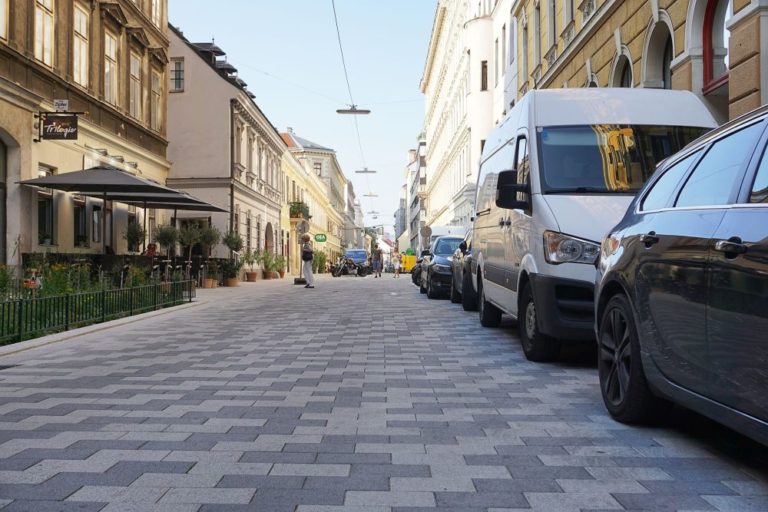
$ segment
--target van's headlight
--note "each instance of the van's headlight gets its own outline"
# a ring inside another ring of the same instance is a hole
[[[599,244],[592,242],[583,240],[556,232],[550,231],[544,231],[545,260],[551,264],[574,263],[594,264],[599,255],[600,248]]]

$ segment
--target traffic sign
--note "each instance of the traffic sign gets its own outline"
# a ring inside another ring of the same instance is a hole
[[[327,237],[326,234],[316,234],[315,237],[315,241],[320,243],[321,242],[325,242],[327,241]]]

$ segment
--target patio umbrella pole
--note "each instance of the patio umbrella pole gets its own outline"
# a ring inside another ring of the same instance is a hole
[[[142,243],[142,253],[146,255],[146,244],[147,234],[146,230],[147,220],[147,203],[145,200],[143,203],[143,223],[144,237]]]
[[[102,217],[101,221],[102,225],[102,235],[103,255],[106,255],[106,210],[107,194],[105,191],[103,194]]]

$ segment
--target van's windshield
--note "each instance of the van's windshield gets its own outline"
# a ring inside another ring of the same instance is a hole
[[[583,126],[549,127],[538,128],[538,134],[542,172],[541,177],[543,193],[636,193],[654,171],[658,163],[675,153],[709,130],[708,128],[668,126],[628,125],[587,125]]]

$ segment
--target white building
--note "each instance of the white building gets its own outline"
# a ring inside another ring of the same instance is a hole
[[[438,0],[421,87],[426,99],[425,125],[426,131],[426,226],[449,225],[468,226],[471,218],[479,160],[487,135],[506,113],[517,91],[513,50],[515,21],[511,14],[512,0],[483,0],[476,2],[449,0]]]
[[[229,211],[203,217],[193,212],[179,214],[179,218],[212,223],[223,233],[232,230],[238,232],[245,241],[245,248],[262,249],[283,253],[287,226],[281,226],[281,210],[285,185],[281,165],[281,156],[287,147],[274,127],[256,104],[232,65],[226,61],[223,51],[212,43],[191,43],[175,27],[170,28],[171,73],[175,76],[169,96],[168,155],[173,164],[168,180],[169,186],[186,191]],[[227,250],[221,244],[214,252],[214,256],[227,256]]]

